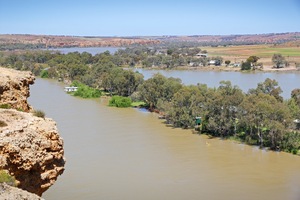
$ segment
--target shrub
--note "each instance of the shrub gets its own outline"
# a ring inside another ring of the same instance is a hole
[[[92,88],[84,84],[80,83],[76,81],[77,82],[73,82],[72,86],[78,87],[77,92],[76,90],[73,94],[74,96],[78,96],[84,98],[97,98],[101,96],[101,91],[97,89]]]
[[[124,108],[127,107],[131,107],[132,102],[130,98],[128,97],[117,96],[113,96],[109,102],[109,106],[120,107]]]
[[[40,74],[41,78],[49,78],[48,71],[46,70],[42,70]]]
[[[33,113],[34,116],[42,118],[45,118],[45,113],[41,110],[34,110]]]
[[[0,108],[5,109],[10,109],[11,107],[11,105],[7,104],[2,104],[1,103]]]
[[[16,186],[16,181],[14,177],[10,175],[4,170],[0,170],[0,183],[7,183],[7,184],[12,186]]]
[[[0,121],[0,127],[4,127],[7,126],[7,123],[1,120]]]

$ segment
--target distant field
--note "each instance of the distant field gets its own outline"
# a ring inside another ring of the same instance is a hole
[[[249,56],[253,55],[257,56],[261,58],[258,62],[262,62],[267,65],[272,65],[271,59],[273,55],[273,54],[278,53],[283,55],[287,60],[293,64],[295,62],[300,62],[300,47],[278,47],[271,45],[244,45],[240,46],[236,46],[216,47],[202,47],[202,49],[204,49],[208,51],[208,55],[211,56],[221,56],[225,59],[228,59],[232,61],[232,62],[236,62],[245,61]]]

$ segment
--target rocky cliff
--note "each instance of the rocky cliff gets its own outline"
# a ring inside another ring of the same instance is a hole
[[[32,73],[30,72],[23,72],[10,69],[2,68],[0,68],[0,105],[6,105],[9,107],[27,112],[31,109],[27,102],[27,98],[30,96],[29,89],[30,84],[33,84],[35,79]]]
[[[44,191],[45,191],[56,181],[57,177],[63,173],[65,161],[64,157],[63,142],[62,138],[59,136],[56,124],[52,119],[37,117],[31,112],[23,112],[13,109],[0,109],[0,169],[8,170],[11,175],[15,177],[18,187],[41,196]],[[9,105],[13,108],[25,111],[30,111],[31,107],[27,103],[27,98],[29,95],[29,84],[33,84],[34,78],[30,73],[11,70],[0,68],[0,105]]]

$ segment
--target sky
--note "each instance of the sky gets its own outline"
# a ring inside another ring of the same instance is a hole
[[[185,0],[91,0],[0,0],[0,34],[28,34],[90,36],[151,36],[174,35],[221,35],[244,34],[279,33],[290,32],[300,32],[300,0]]]

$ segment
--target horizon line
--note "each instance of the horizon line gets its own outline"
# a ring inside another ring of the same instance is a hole
[[[120,36],[116,35],[110,36],[106,35],[100,36],[102,35],[78,35],[60,34],[62,35],[56,34],[41,34],[21,33],[0,33],[0,35],[22,35],[27,36],[25,35],[32,36],[53,36],[72,37],[93,37],[97,38],[97,37],[116,38],[120,38],[139,37],[180,37],[187,36],[185,37],[196,36],[234,36],[253,35],[260,35],[279,34],[289,34],[293,33],[295,34],[300,33],[299,31],[294,31],[296,32],[278,32],[258,33],[249,33],[241,34],[237,33],[227,34],[196,34],[176,35],[172,34],[154,35],[140,35]]]

